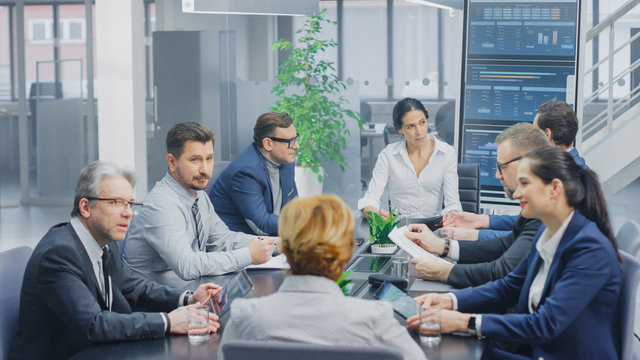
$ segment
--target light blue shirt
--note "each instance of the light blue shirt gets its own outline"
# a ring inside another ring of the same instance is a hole
[[[251,264],[251,253],[246,246],[254,236],[230,231],[215,212],[209,198],[204,191],[197,191],[195,195],[190,193],[168,173],[154,187],[145,199],[142,209],[133,217],[132,224],[126,239],[123,258],[125,263],[133,269],[149,279],[163,284],[178,286],[183,281],[198,279],[203,276],[216,275],[237,271]],[[198,198],[199,211],[202,219],[205,243],[199,245],[196,230],[196,224],[191,208],[196,198]]]

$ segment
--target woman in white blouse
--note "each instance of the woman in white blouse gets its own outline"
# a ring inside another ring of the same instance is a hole
[[[381,207],[380,199],[387,184],[389,185],[389,194],[392,207],[397,207],[399,214],[414,217],[430,217],[455,211],[462,211],[459,198],[456,154],[451,146],[428,133],[428,113],[421,102],[412,98],[404,98],[393,107],[393,122],[396,129],[403,137],[402,141],[390,144],[380,152],[365,196],[358,201],[358,209],[365,214],[370,211],[376,212],[386,218],[390,213]]]

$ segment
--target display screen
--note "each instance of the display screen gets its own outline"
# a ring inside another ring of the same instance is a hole
[[[495,178],[497,147],[494,139],[506,128],[518,122],[533,122],[538,106],[549,100],[561,100],[575,105],[576,82],[575,77],[578,62],[577,55],[580,4],[576,0],[570,1],[537,0],[527,1],[466,0],[463,55],[459,136],[459,161],[466,163],[479,163],[481,167],[481,183],[482,195],[503,199],[501,183]]]
[[[417,314],[418,308],[418,303],[395,286],[388,282],[384,282],[373,296],[378,299],[390,302],[394,310],[406,319]]]

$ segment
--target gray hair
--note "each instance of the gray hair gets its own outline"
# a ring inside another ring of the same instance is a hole
[[[550,146],[551,144],[543,131],[536,126],[530,123],[518,123],[501,132],[496,139],[496,143],[499,144],[509,139],[515,150],[522,153],[523,155],[533,149],[544,146]]]
[[[102,161],[94,161],[83,168],[79,177],[75,190],[74,206],[70,216],[75,217],[80,215],[79,204],[80,200],[84,198],[98,197],[100,192],[100,183],[103,178],[112,176],[125,178],[134,188],[136,180],[134,171],[120,166],[114,163]]]

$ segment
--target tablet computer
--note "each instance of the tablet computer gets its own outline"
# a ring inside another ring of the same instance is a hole
[[[397,313],[406,319],[417,314],[420,305],[412,298],[391,283],[385,281],[373,295],[377,299],[390,302],[395,312]]]
[[[231,303],[237,298],[244,297],[250,293],[254,286],[247,274],[246,270],[243,270],[224,286],[219,295],[216,295],[216,299],[209,302],[210,310],[214,311],[220,317],[226,313],[230,308]],[[219,299],[219,303],[215,301]]]

